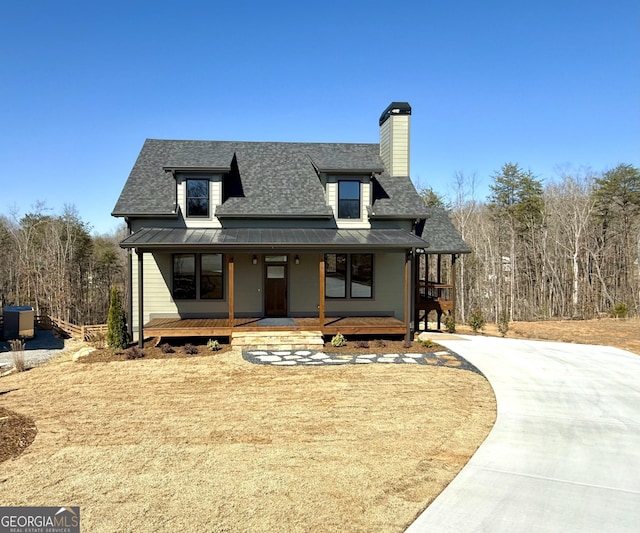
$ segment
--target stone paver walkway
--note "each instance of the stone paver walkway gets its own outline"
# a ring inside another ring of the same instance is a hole
[[[441,366],[466,370],[480,373],[478,369],[465,359],[451,351],[445,350],[425,353],[357,354],[341,354],[324,352],[312,350],[243,350],[243,358],[250,363],[279,366],[317,366],[321,365],[334,366],[349,364],[373,364],[377,363],[390,364],[405,364]]]

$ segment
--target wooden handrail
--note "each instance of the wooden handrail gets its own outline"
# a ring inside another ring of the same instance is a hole
[[[417,294],[416,295],[419,299],[426,300],[438,300],[451,301],[453,298],[453,290],[454,286],[451,284],[446,284],[420,280],[417,284],[416,289]]]

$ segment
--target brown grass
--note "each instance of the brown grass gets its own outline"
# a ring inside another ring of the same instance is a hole
[[[640,355],[640,318],[619,319],[611,318],[588,320],[567,320],[524,322],[512,322],[507,337],[512,338],[523,338],[585,344],[603,345],[617,347]],[[500,336],[496,324],[487,324],[484,331],[485,335]],[[457,333],[471,334],[471,329],[468,325],[457,326]]]
[[[247,364],[236,351],[205,357],[151,359],[83,364],[71,361],[70,355],[25,373],[11,375],[0,380],[1,405],[33,419],[39,429],[35,441],[21,456],[1,463],[2,505],[80,505],[83,531],[316,531],[402,532],[462,468],[490,430],[495,418],[495,401],[489,384],[476,373],[450,368],[412,365],[353,365],[337,367],[275,367]]]

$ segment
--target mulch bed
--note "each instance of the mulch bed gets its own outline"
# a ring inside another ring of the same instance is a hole
[[[0,407],[0,463],[12,458],[18,457],[33,441],[37,433],[37,429],[33,420],[10,410]]]
[[[126,351],[114,351],[108,348],[98,349],[85,356],[78,359],[79,362],[86,363],[121,361],[136,359],[165,359],[186,358],[198,356],[214,356],[222,354],[232,349],[228,344],[219,344],[220,350],[210,350],[206,345],[206,339],[204,344],[200,338],[200,344],[196,344],[197,340],[189,339],[184,343],[179,342],[163,343],[156,347],[156,338],[145,341],[144,347],[141,352],[136,352],[137,344],[132,344]],[[188,353],[185,349],[187,344],[191,344],[191,350],[196,353]]]
[[[166,343],[173,351],[169,352],[162,348],[163,344],[155,347],[156,339],[147,340],[140,355],[131,350],[137,346],[132,344],[128,350],[115,352],[109,349],[98,349],[85,356],[78,359],[79,362],[86,363],[121,361],[136,359],[162,359],[185,358],[197,356],[216,356],[231,350],[231,345],[220,343],[220,349],[216,351],[210,350],[202,339],[171,339],[171,343]],[[368,340],[352,340],[342,347],[333,347],[330,342],[326,342],[323,351],[339,354],[349,354],[354,355],[374,353],[429,353],[444,350],[442,346],[435,344],[431,347],[426,347],[419,343],[413,341],[409,347],[405,346],[404,340],[388,339],[378,339]],[[188,342],[198,353],[186,353],[185,347]]]

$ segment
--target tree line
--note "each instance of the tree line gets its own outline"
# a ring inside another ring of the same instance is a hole
[[[514,163],[507,163],[492,176],[488,196],[482,201],[475,197],[475,176],[455,175],[453,198],[448,202],[428,188],[421,191],[426,203],[448,208],[453,222],[473,252],[459,257],[456,264],[457,286],[456,320],[466,322],[471,314],[479,312],[488,320],[532,320],[554,318],[591,318],[603,316],[640,316],[640,171],[632,165],[623,164],[602,173],[566,171],[547,183]]]
[[[514,163],[507,163],[491,177],[490,194],[483,200],[476,199],[476,176],[455,175],[453,198],[448,201],[429,188],[421,191],[426,204],[444,207],[472,251],[457,258],[456,321],[466,322],[472,313],[480,312],[487,320],[532,320],[554,318],[590,318],[602,316],[640,316],[640,171],[632,165],[623,164],[602,173],[566,171],[547,183]],[[33,305],[36,314],[48,314],[76,324],[105,323],[108,315],[111,288],[116,287],[123,302],[127,300],[127,253],[117,245],[127,233],[124,227],[110,235],[91,236],[89,223],[84,222],[73,207],[65,207],[60,214],[52,214],[41,204],[22,217],[0,215],[0,308],[9,305]]]
[[[115,286],[126,301],[127,295],[127,254],[117,244],[125,235],[124,228],[109,235],[91,236],[89,224],[83,221],[73,207],[65,207],[60,214],[52,214],[42,204],[38,204],[31,212],[19,217],[15,214],[8,216],[0,215],[0,308],[11,305],[32,305],[37,315],[46,314],[75,324],[94,324],[105,323],[108,315],[111,288]]]

